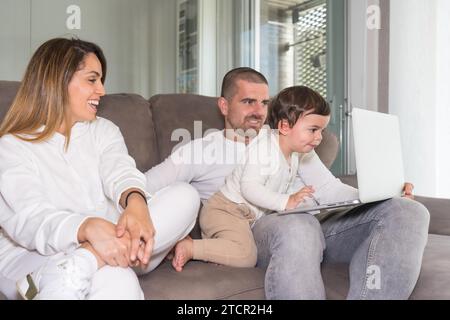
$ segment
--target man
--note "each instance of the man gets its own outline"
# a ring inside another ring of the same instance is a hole
[[[429,214],[425,207],[412,200],[412,184],[405,184],[404,195],[407,199],[393,199],[378,203],[365,205],[329,216],[295,215],[282,216],[266,215],[259,219],[252,228],[258,251],[257,266],[266,269],[265,282],[265,291],[267,299],[325,299],[325,290],[320,269],[321,263],[348,263],[350,267],[350,288],[347,299],[407,299],[414,288],[419,275],[423,253],[427,241]],[[148,187],[152,192],[178,181],[191,183],[198,191],[203,202],[217,192],[244,153],[253,131],[259,131],[266,119],[269,99],[268,83],[263,75],[251,68],[238,68],[231,71],[224,77],[221,96],[218,101],[218,105],[225,119],[225,131],[217,132],[187,144],[176,151],[164,162],[146,173]],[[186,238],[177,244],[172,264],[177,271],[182,271],[182,264],[177,263],[185,256],[192,257],[189,251],[191,238]],[[349,188],[333,177],[331,185]],[[298,181],[296,186],[313,184],[308,181]],[[211,156],[215,154],[215,161],[203,161]],[[313,186],[316,190],[330,186]],[[301,178],[301,165],[298,173]]]

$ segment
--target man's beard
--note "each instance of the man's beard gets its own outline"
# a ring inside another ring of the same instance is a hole
[[[238,125],[236,125],[232,123],[230,123],[232,127],[239,136],[252,138],[256,136],[258,134],[264,123],[264,119],[262,116],[256,115],[250,115],[246,117],[245,117],[242,123]],[[256,125],[252,125],[249,121],[253,121],[256,120],[260,122]]]

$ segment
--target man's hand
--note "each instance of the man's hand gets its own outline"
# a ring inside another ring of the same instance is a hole
[[[413,189],[414,191],[414,185],[411,183],[405,183],[403,191],[403,193],[402,197],[408,198],[409,199],[414,200]]]
[[[152,222],[150,216],[147,204],[141,196],[134,193],[129,196],[128,200],[128,204],[121,216],[117,224],[116,231],[116,235],[120,238],[128,232],[131,238],[130,260],[132,265],[135,266],[138,264],[144,265],[148,265],[153,250],[155,230]],[[124,195],[129,194],[128,190]],[[140,263],[137,263],[137,258]]]

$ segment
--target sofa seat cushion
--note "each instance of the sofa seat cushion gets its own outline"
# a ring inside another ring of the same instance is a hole
[[[441,235],[429,234],[428,243],[424,254],[421,271],[417,284],[410,298],[412,300],[450,300],[450,237]],[[328,299],[337,300],[345,299],[349,288],[348,265],[329,265],[322,268],[322,272],[326,288]]]
[[[172,267],[169,261],[165,261],[156,269],[147,275],[139,277],[146,299],[153,300],[202,300],[239,299],[259,300],[264,299],[264,271],[258,268],[243,268],[243,269],[221,266],[209,263],[194,261],[189,262],[185,267],[182,272],[178,273]]]
[[[431,299],[436,300],[450,300],[450,237],[440,235],[430,234],[424,255],[421,272],[417,285],[411,297],[412,300],[427,300]]]
[[[326,296],[328,300],[345,300],[349,289],[349,268],[348,264],[322,264],[322,276],[324,283],[326,291]]]

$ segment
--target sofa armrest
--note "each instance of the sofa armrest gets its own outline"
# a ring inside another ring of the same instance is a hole
[[[427,197],[417,196],[416,195],[415,200],[423,204],[427,208],[430,213],[430,224],[429,233],[441,235],[450,235],[450,199],[431,198]]]
[[[450,199],[431,198],[427,197],[419,196],[415,196],[415,200],[421,203],[427,208],[430,213],[430,224],[429,233],[441,235],[450,235]],[[352,186],[357,188],[357,180],[355,175],[350,175],[346,176],[342,176],[338,177],[344,183]]]

